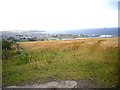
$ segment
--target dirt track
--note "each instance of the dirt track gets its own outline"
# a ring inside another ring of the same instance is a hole
[[[10,86],[6,88],[105,88],[101,83],[94,80],[85,80],[71,81],[67,80],[65,81],[54,81],[42,84],[38,84],[40,85],[36,84],[33,85],[29,86],[31,85],[21,86]]]

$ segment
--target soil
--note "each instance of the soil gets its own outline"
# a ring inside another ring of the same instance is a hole
[[[95,80],[78,80],[74,81],[67,80],[63,81],[53,81],[42,84],[27,85],[23,86],[11,86],[5,88],[106,88],[104,85],[99,82]]]

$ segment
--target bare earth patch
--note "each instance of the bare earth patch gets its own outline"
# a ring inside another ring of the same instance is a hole
[[[83,80],[73,81],[67,80],[65,81],[54,81],[42,84],[27,85],[25,86],[10,86],[5,88],[104,88],[103,84],[102,86],[101,83],[97,82],[94,80]]]

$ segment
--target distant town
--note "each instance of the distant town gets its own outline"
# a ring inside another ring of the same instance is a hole
[[[61,33],[57,34],[59,33],[55,34],[50,34],[45,31],[33,31],[35,30],[31,31],[19,31],[15,30],[17,31],[2,31],[2,39],[8,40],[19,41],[39,41],[54,40],[70,40],[84,38],[101,38],[99,37],[103,38],[108,37],[113,37],[113,35],[108,35],[94,34],[63,34]]]

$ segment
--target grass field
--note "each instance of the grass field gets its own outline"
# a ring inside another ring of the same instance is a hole
[[[13,57],[6,60],[3,60],[3,84],[4,86],[15,85],[21,85],[30,84],[41,83],[49,81],[58,80],[84,80],[82,79],[88,80],[86,79],[93,80],[97,80],[101,82],[105,85],[110,87],[112,86],[116,86],[118,83],[118,38],[94,38],[90,39],[86,39],[63,41],[46,41],[26,42],[18,42],[18,44],[24,49],[25,55],[24,53]]]

